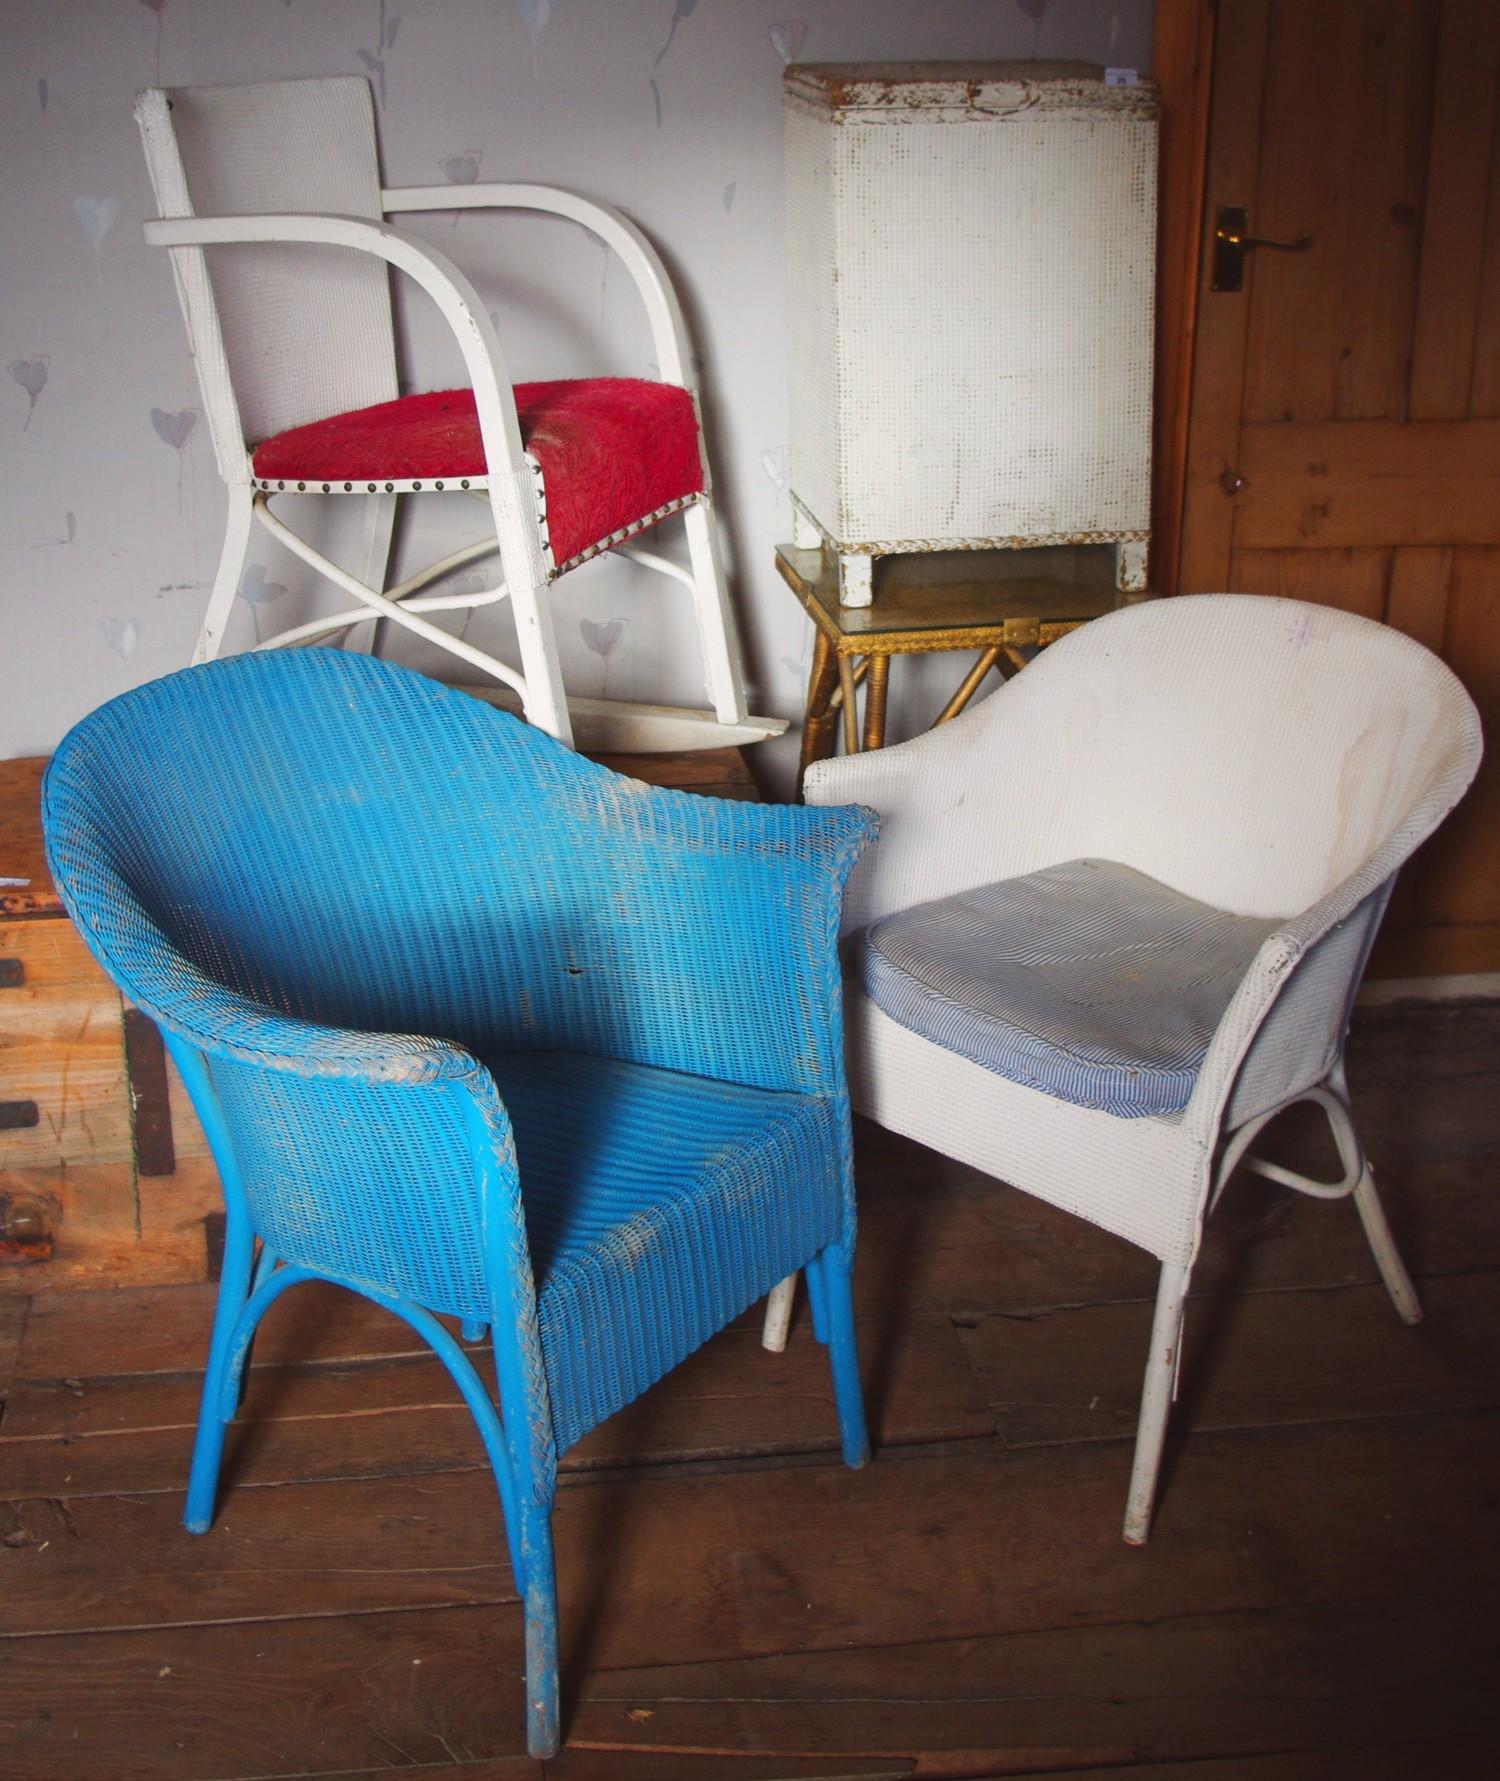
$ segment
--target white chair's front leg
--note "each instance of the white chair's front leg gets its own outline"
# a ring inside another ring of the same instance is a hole
[[[218,568],[208,604],[190,661],[196,665],[215,659],[223,642],[231,611],[242,581],[247,559],[254,509],[253,492],[249,484],[232,483],[227,485],[228,502],[225,534]]]
[[[1185,1304],[1192,1268],[1162,1264],[1143,1388],[1123,1533],[1125,1542],[1142,1546],[1147,1540],[1170,1406],[1175,1398]]]
[[[571,747],[574,740],[551,614],[544,586],[516,584],[511,589],[511,606],[515,618],[524,684],[523,702],[527,721]]]
[[[738,643],[720,556],[710,497],[706,497],[685,510],[684,521],[693,575],[693,597],[708,696],[720,723],[743,723],[747,713]]]

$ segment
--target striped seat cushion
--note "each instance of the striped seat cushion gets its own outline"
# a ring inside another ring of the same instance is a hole
[[[1210,1040],[1243,973],[1276,921],[1235,916],[1193,899],[1121,864],[1097,860],[1078,860],[912,907],[873,925],[861,951],[861,978],[874,1003],[898,1023],[1008,1079],[1078,1105],[1125,1117],[1171,1114],[1187,1104]]]

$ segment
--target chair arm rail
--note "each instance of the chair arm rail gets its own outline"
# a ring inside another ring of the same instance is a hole
[[[256,214],[148,220],[143,227],[148,244],[180,249],[259,243],[280,243],[344,247],[380,258],[412,278],[433,300],[458,343],[474,393],[486,459],[492,465],[505,463],[516,474],[525,471],[525,457],[510,375],[500,342],[481,299],[466,276],[450,259],[409,233],[391,225],[348,216],[307,214]]]
[[[382,192],[382,208],[389,214],[468,209],[503,209],[531,211],[565,218],[592,232],[619,258],[632,280],[645,307],[662,380],[694,390],[687,331],[675,292],[658,252],[641,230],[619,211],[563,188],[526,183],[486,182],[476,184],[388,188]]]

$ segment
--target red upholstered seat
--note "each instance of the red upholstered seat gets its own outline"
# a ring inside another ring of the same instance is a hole
[[[688,504],[705,489],[696,420],[689,392],[676,386],[641,380],[600,378],[523,384],[514,389],[523,441],[542,471],[548,541],[558,570]],[[262,480],[313,485],[455,481],[487,474],[472,391],[463,389],[414,395],[293,428],[260,443],[252,454],[253,475]]]

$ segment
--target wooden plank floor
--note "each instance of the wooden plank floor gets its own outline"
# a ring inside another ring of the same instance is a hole
[[[1129,1551],[1118,1539],[1154,1270],[1128,1245],[868,1125],[858,1131],[862,1221],[856,1297],[877,1461],[859,1474],[838,1465],[824,1358],[801,1319],[785,1356],[765,1355],[749,1316],[567,1457],[557,1513],[567,1747],[546,1769],[521,1755],[521,1628],[492,1484],[452,1388],[401,1327],[353,1298],[302,1287],[270,1313],[226,1465],[232,1483],[210,1536],[193,1540],[177,1524],[212,1288],[197,1286],[0,1298],[0,1775],[7,1781],[407,1776],[412,1781],[789,1781],[805,1777],[1133,1776],[1136,1781],[1378,1781],[1500,1773],[1493,1695],[1500,1564],[1500,1004],[1363,1014],[1350,1055],[1359,1111],[1396,1230],[1423,1290],[1428,1321],[1406,1330],[1383,1300],[1351,1206],[1304,1202],[1247,1177],[1227,1197],[1200,1264],[1165,1490],[1149,1548]],[[1317,1127],[1288,1122],[1278,1146],[1287,1160],[1319,1161]]]

